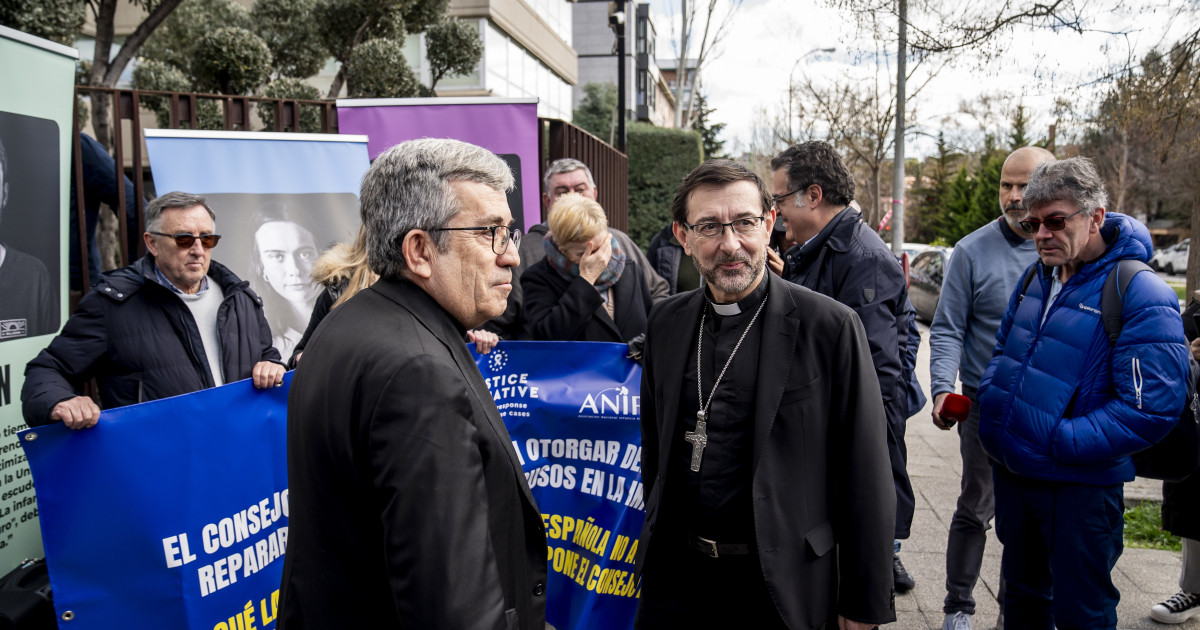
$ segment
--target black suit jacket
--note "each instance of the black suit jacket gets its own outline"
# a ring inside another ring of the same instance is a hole
[[[332,311],[314,333],[292,382],[288,408],[289,543],[282,577],[279,629],[332,628],[544,629],[547,545],[541,517],[520,468],[512,443],[486,386],[463,341],[464,330],[426,293],[409,282],[382,280]]]
[[[758,325],[763,325],[755,401],[752,493],[757,552],[771,596],[781,616],[793,630],[822,627],[840,615],[859,622],[884,623],[895,620],[892,596],[892,542],[895,502],[879,388],[862,324],[852,310],[830,299],[767,273],[768,301]],[[661,301],[652,311],[645,340],[642,397],[642,471],[647,511],[637,563],[638,571],[670,571],[672,567],[655,565],[655,526],[663,493],[679,490],[664,486],[671,449],[690,446],[682,442],[677,423],[681,383],[689,348],[695,344],[704,295],[702,288]]]
[[[609,317],[599,293],[590,283],[578,276],[568,279],[550,266],[547,260],[543,259],[528,269],[521,278],[526,312],[526,333],[535,340],[627,342],[645,331],[648,314],[653,303],[641,266],[632,260],[627,261],[620,277],[613,288],[615,308],[614,317]]]

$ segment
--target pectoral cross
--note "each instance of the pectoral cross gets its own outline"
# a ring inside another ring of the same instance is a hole
[[[685,431],[685,441],[692,444],[692,453],[690,467],[691,471],[696,472],[700,470],[703,452],[707,444],[706,425],[707,414],[705,410],[697,411],[696,431]]]

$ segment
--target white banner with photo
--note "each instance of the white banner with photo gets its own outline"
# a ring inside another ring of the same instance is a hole
[[[146,138],[155,187],[160,194],[175,190],[205,195],[216,216],[216,231],[223,236],[212,257],[247,281],[264,302],[264,311],[271,328],[275,346],[286,361],[303,333],[322,287],[312,280],[312,266],[319,254],[337,242],[352,242],[359,226],[358,194],[361,180],[369,165],[366,136],[349,135],[173,130],[146,130]]]

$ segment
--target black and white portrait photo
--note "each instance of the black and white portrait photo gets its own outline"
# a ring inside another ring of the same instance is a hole
[[[54,121],[0,111],[0,342],[56,333],[60,323],[60,200],[59,127]]]
[[[263,300],[265,314],[271,329],[275,348],[287,358],[304,333],[317,298],[323,288],[312,279],[312,267],[320,253],[337,242],[351,240],[359,226],[358,198],[350,193],[274,194],[241,194],[219,193],[205,195],[217,216],[216,229],[223,237],[213,257],[250,283],[251,287]]]

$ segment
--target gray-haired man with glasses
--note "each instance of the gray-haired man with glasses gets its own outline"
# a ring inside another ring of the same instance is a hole
[[[30,427],[62,420],[72,430],[96,425],[101,408],[89,397],[81,395],[81,386],[93,377],[98,381],[101,406],[107,409],[184,394],[250,377],[258,388],[282,385],[284,369],[262,310],[261,299],[230,270],[210,258],[220,238],[215,229],[215,215],[203,196],[173,191],[154,200],[145,209],[147,255],[129,266],[104,275],[100,283],[82,299],[60,334],[27,367],[22,394],[23,414]]]
[[[364,178],[360,199],[369,266],[381,279],[329,313],[314,332],[292,382],[288,408],[288,438],[290,529],[280,595],[279,630],[310,628],[501,628],[544,630],[548,549],[542,520],[493,399],[464,342],[463,334],[504,311],[518,259],[518,237],[505,195],[515,184],[506,162],[483,148],[453,140],[424,139],[401,143],[378,156]]]

